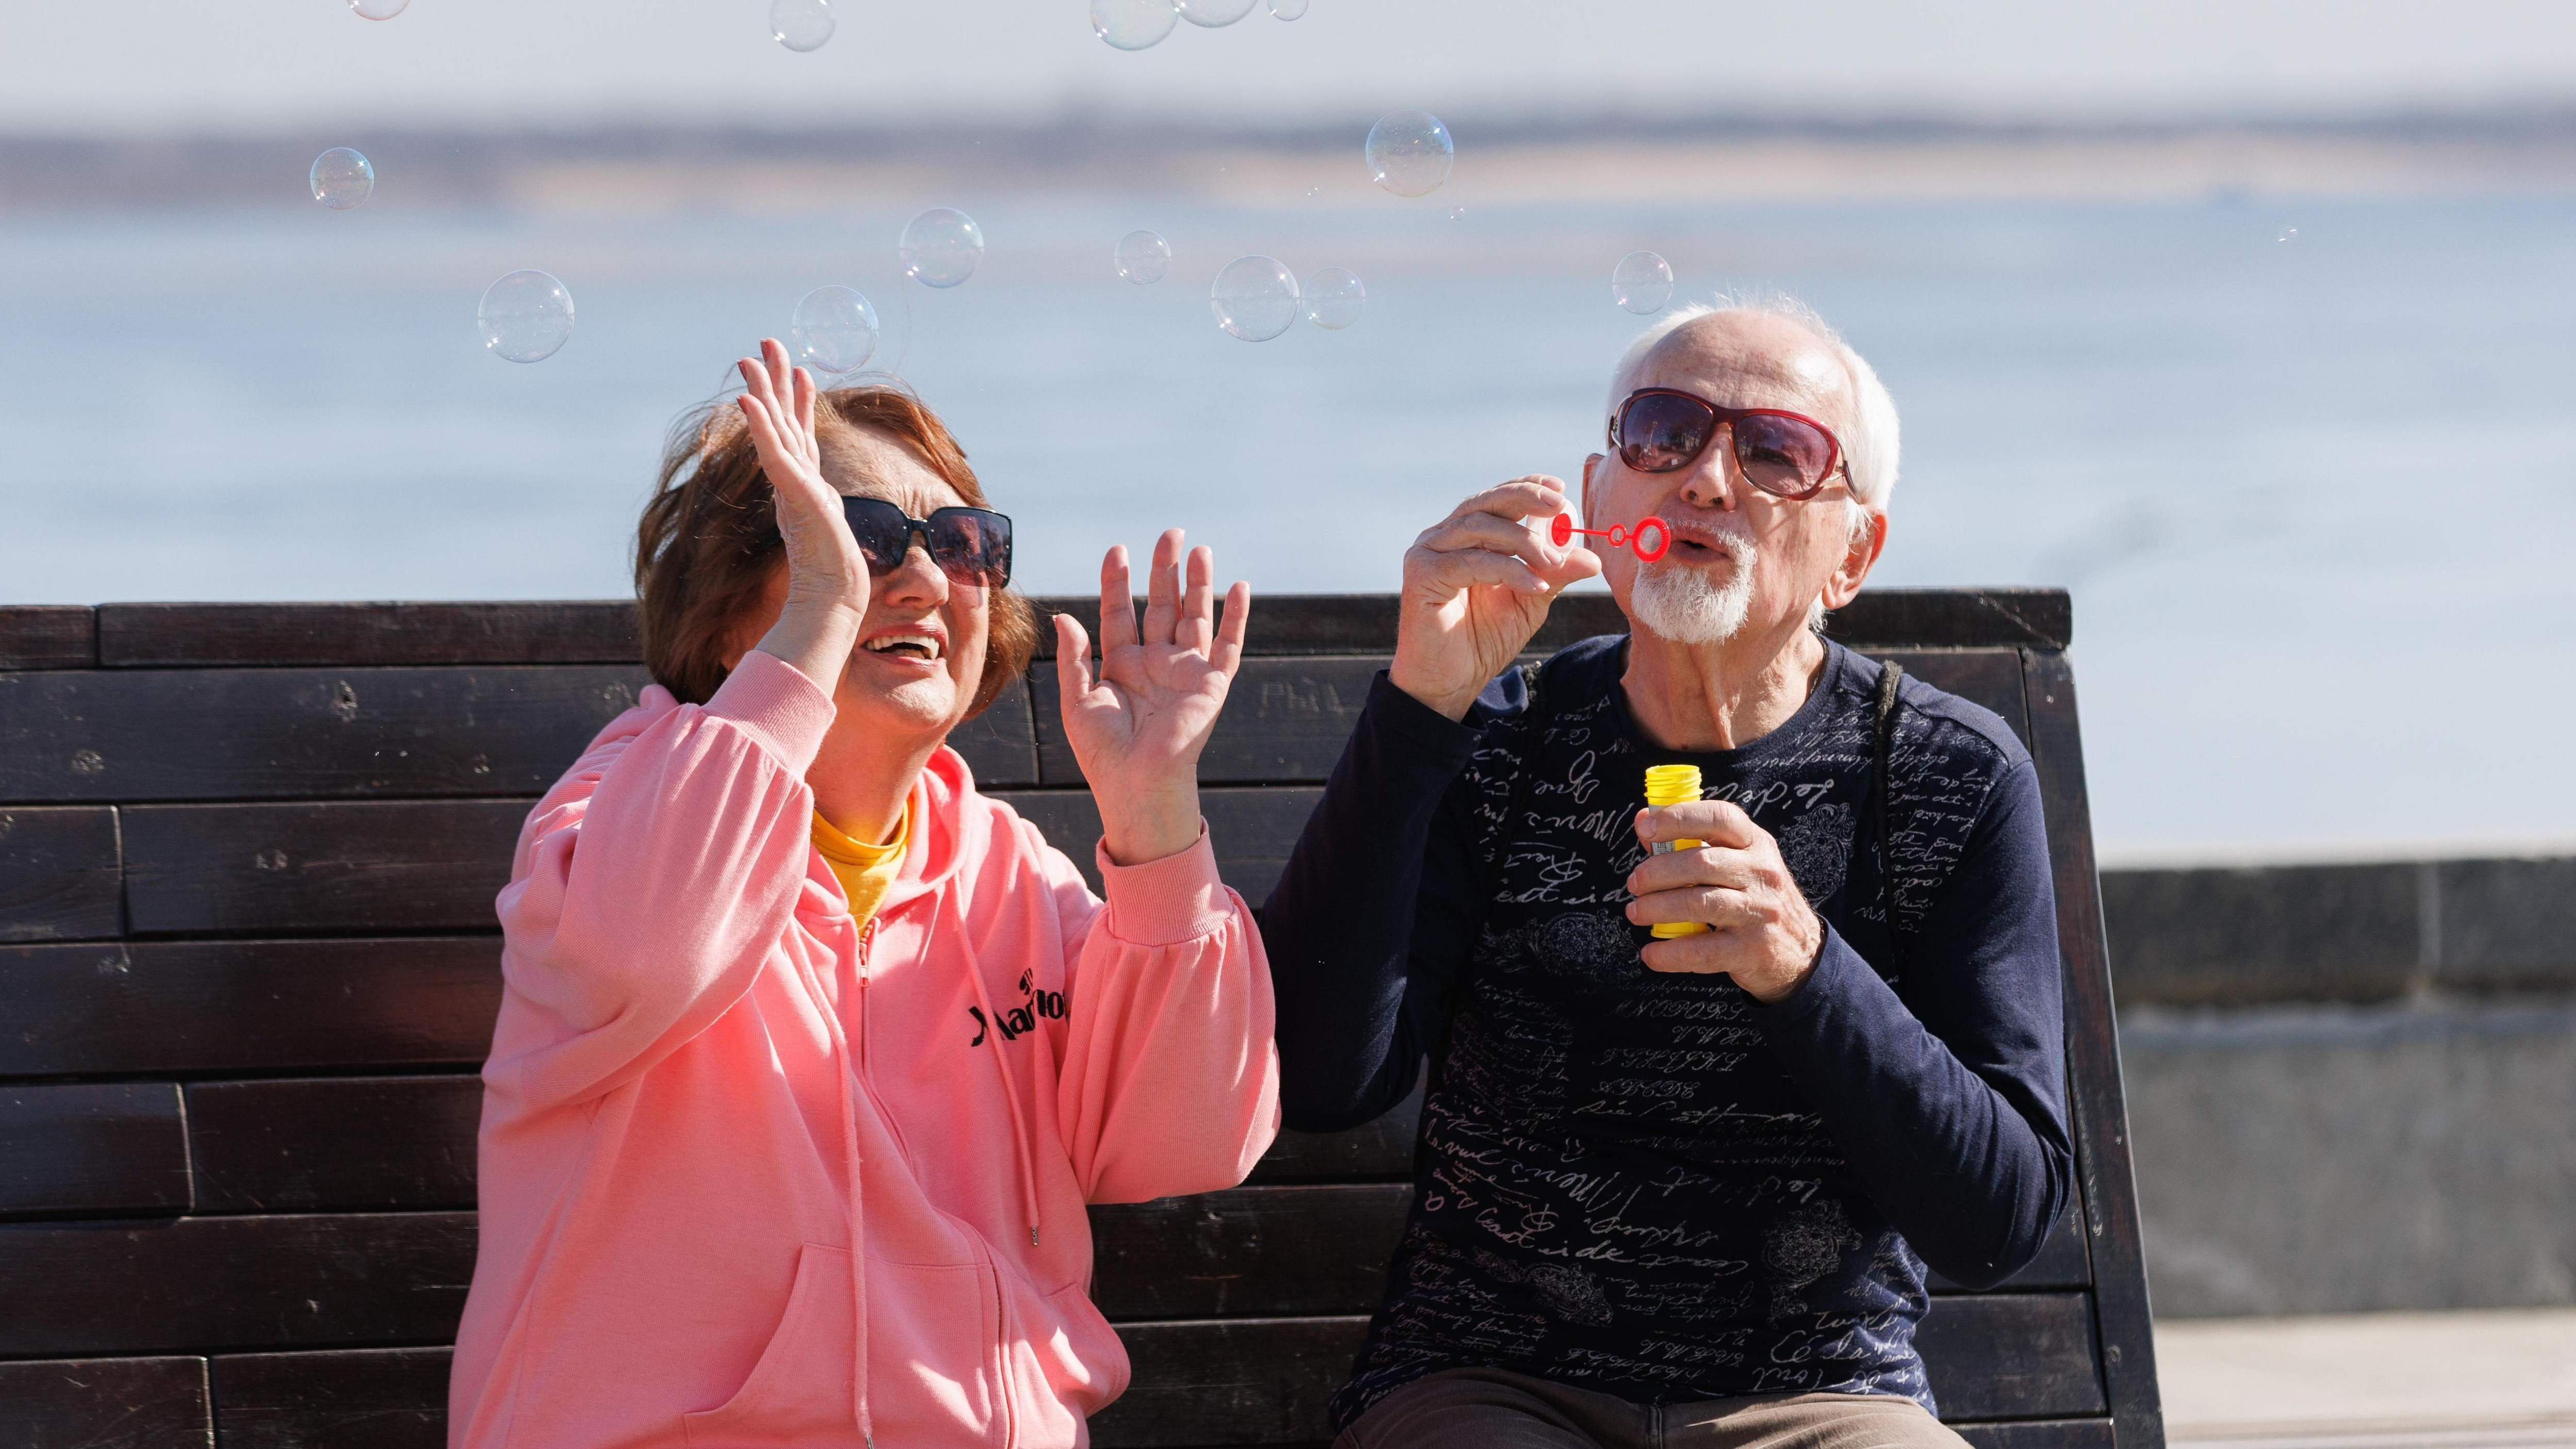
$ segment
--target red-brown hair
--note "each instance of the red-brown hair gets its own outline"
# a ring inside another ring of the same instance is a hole
[[[746,613],[760,599],[784,554],[773,498],[742,415],[729,394],[690,411],[675,426],[661,462],[656,489],[640,520],[634,564],[646,665],[653,679],[684,703],[705,703],[728,676],[724,656],[734,647]],[[972,507],[990,506],[964,453],[941,421],[906,388],[891,382],[823,391],[816,400],[816,427],[866,430],[904,445]],[[1038,644],[1034,606],[1013,589],[990,592],[987,654],[969,714],[979,713],[1026,670]]]

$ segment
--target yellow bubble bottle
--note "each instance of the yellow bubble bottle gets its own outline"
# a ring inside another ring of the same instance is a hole
[[[1645,772],[1646,801],[1649,807],[1660,808],[1702,799],[1702,779],[1699,767],[1688,765],[1649,766]],[[1711,928],[1703,922],[1658,923],[1650,929],[1654,939],[1671,939],[1708,932]],[[1679,850],[1703,848],[1704,842],[1693,839],[1656,843],[1651,849],[1651,854],[1660,855]]]

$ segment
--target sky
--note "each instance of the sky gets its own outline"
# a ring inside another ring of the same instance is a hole
[[[1148,52],[1115,52],[1090,34],[1086,0],[835,0],[839,31],[819,52],[790,54],[768,36],[768,0],[417,0],[390,22],[361,20],[339,0],[0,0],[0,132],[176,134],[273,130],[326,122],[506,128],[629,120],[802,122],[1042,115],[1069,106],[1205,115],[1231,125],[1409,105],[1465,111],[1915,112],[2084,117],[2476,107],[2576,100],[2576,6],[2552,0],[1915,0],[1315,0],[1304,19],[1282,24],[1259,6],[1236,27],[1180,30]]]

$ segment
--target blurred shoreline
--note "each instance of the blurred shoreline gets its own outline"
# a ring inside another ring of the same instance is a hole
[[[299,129],[262,135],[178,137],[0,136],[0,205],[19,210],[226,204],[272,197],[324,147],[349,144],[374,158],[410,201],[550,210],[821,209],[864,196],[963,186],[1019,195],[1157,195],[1236,205],[1290,204],[1325,191],[1351,191],[1363,125],[1231,131],[1163,119],[1071,113],[1042,124],[811,127],[789,130],[621,125],[521,132]],[[1485,202],[1965,199],[2173,200],[2272,197],[2547,195],[2576,194],[2576,109],[2477,113],[2071,125],[1900,117],[1839,121],[1729,117],[1451,118],[1461,155],[1455,177]]]

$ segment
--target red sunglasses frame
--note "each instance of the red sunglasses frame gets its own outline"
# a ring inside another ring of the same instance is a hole
[[[1831,449],[1827,466],[1816,483],[1802,491],[1786,492],[1754,481],[1737,458],[1737,468],[1751,486],[1788,501],[1803,501],[1817,496],[1838,472],[1849,482],[1848,460],[1837,435],[1830,428],[1809,416],[1780,408],[1723,408],[1685,390],[1666,388],[1644,388],[1630,394],[1610,420],[1607,430],[1607,444],[1624,465],[1644,474],[1678,472],[1696,462],[1721,427],[1729,427],[1738,419],[1760,416],[1782,417],[1810,426],[1825,439]],[[1643,469],[1630,459],[1622,435],[1624,421],[1635,404],[1642,399],[1660,396],[1678,397],[1705,407],[1713,416],[1707,438],[1689,455],[1669,468],[1654,470]]]

